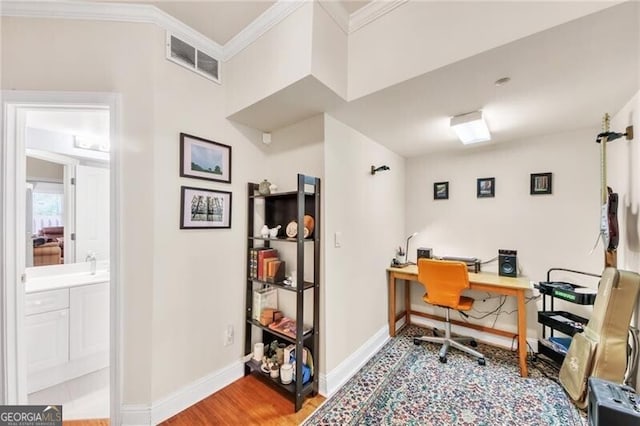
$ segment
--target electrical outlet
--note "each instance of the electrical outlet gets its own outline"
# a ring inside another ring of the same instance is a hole
[[[225,346],[229,346],[233,344],[234,340],[234,329],[233,325],[227,325],[225,332],[224,340],[224,344]]]

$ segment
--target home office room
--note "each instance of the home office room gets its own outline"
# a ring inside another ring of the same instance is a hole
[[[521,2],[321,1],[147,2],[3,1],[1,5],[2,171],[2,362],[0,366],[0,410],[7,415],[51,407],[62,419],[97,424],[614,424],[638,423],[638,272],[640,268],[639,218],[640,6],[638,2]],[[15,111],[91,109],[109,110],[109,162],[108,217],[109,397],[99,415],[72,416],[70,395],[50,391],[48,401],[30,399],[26,361],[32,358],[38,342],[25,340],[25,300],[34,283],[23,254],[28,252],[24,187],[29,168],[24,135],[35,132]],[[466,126],[483,124],[481,135],[467,133]]]

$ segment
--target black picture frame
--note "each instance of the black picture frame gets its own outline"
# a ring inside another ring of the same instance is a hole
[[[180,176],[211,181],[227,183],[231,183],[232,150],[231,146],[225,145],[220,143],[184,133],[180,133]]]
[[[180,221],[180,229],[218,229],[231,228],[232,200],[232,193],[228,191],[224,191],[184,186],[181,186]]]
[[[539,195],[552,194],[552,172],[547,172],[545,173],[532,173],[530,176],[530,195]]]
[[[490,198],[495,197],[495,177],[488,178],[477,178],[477,198]]]
[[[449,182],[447,181],[445,182],[435,182],[433,185],[433,199],[436,200],[445,200],[449,198]]]

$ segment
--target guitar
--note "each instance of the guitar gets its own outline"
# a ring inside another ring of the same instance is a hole
[[[601,208],[600,231],[598,238],[602,240],[605,251],[605,266],[616,266],[616,257],[615,252],[619,241],[617,215],[618,199],[618,194],[613,192],[606,182],[607,173],[606,168],[607,163],[606,156],[606,144],[611,140],[610,135],[613,134],[609,131],[610,119],[608,112],[603,116],[602,131],[597,137],[595,142],[600,143],[600,162],[601,184]]]

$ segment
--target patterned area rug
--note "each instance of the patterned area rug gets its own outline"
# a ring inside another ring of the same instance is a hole
[[[529,368],[529,378],[520,378],[516,352],[479,344],[478,350],[486,356],[486,366],[479,366],[475,359],[454,349],[449,351],[447,364],[440,363],[438,357],[439,346],[431,343],[413,344],[413,336],[425,334],[425,329],[409,326],[397,337],[392,339],[354,376],[303,423],[307,426],[322,425],[536,425],[581,426],[586,425],[586,415],[574,406],[558,383],[548,377],[545,368]]]

